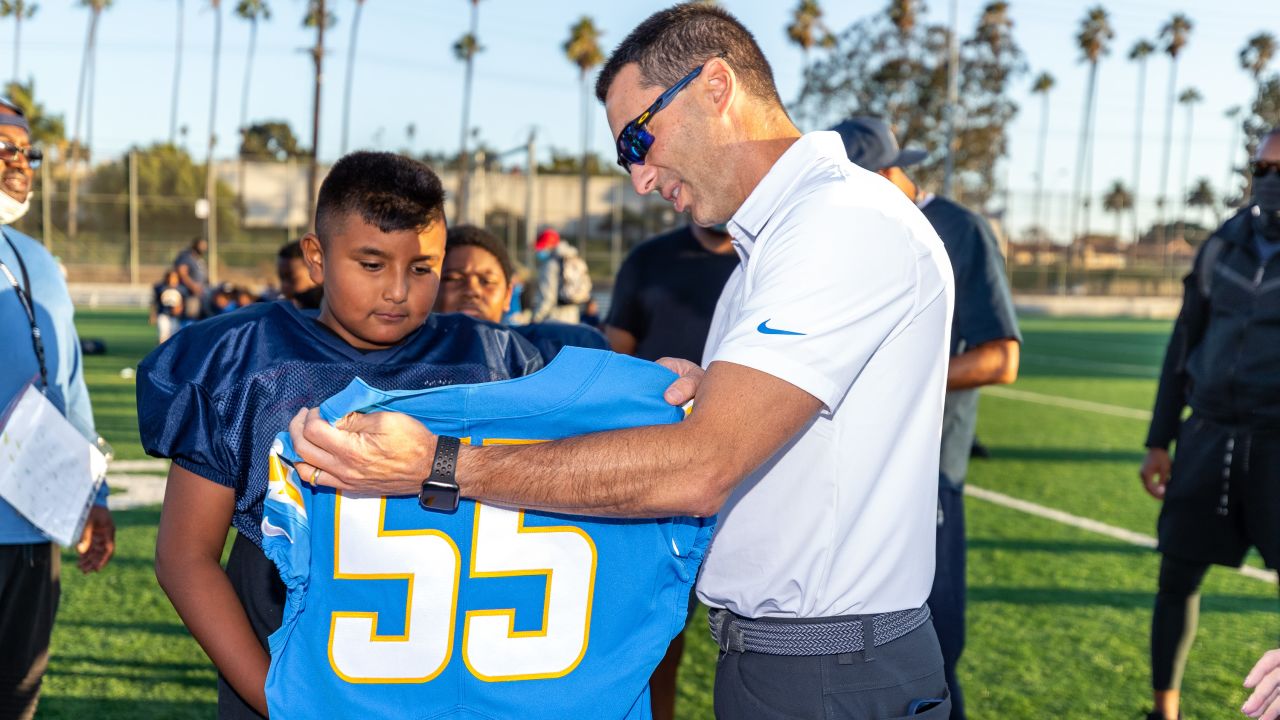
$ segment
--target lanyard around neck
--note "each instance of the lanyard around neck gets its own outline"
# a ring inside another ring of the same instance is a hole
[[[17,259],[22,278],[21,286],[10,268],[0,259],[0,273],[4,274],[13,287],[18,300],[24,309],[30,325],[32,346],[36,357],[39,369],[42,391],[47,395],[48,387],[47,370],[44,346],[40,329],[37,322],[36,307],[31,291],[31,284],[25,263],[17,248],[7,234],[0,227],[0,235],[2,235]]]

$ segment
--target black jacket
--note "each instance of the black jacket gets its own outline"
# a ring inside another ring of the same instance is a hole
[[[1220,244],[1211,263],[1204,262],[1205,251],[1214,240],[1202,244],[1191,273],[1184,280],[1184,300],[1164,360],[1146,447],[1167,448],[1177,434],[1183,408],[1189,405],[1194,412],[1217,422],[1257,429],[1280,429],[1280,253],[1264,265],[1254,245],[1253,218],[1248,208],[1231,217],[1214,234]],[[1203,272],[1213,272],[1207,284],[1199,275]]]

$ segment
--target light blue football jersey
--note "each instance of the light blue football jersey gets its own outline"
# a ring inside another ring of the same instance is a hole
[[[530,720],[577,718],[651,718],[647,680],[686,620],[690,591],[714,528],[711,519],[614,520],[505,509],[464,500],[454,514],[421,510],[415,497],[368,497],[340,493],[302,483],[286,461],[296,460],[287,434],[280,434],[273,450],[262,527],[264,552],[276,563],[289,590],[283,624],[270,638],[271,663],[266,688],[271,718],[519,718]],[[685,413],[663,401],[662,394],[675,375],[655,364],[608,352],[567,347],[543,370],[515,380],[408,391],[379,391],[358,380],[320,406],[330,423],[350,412],[398,411],[413,416],[437,434],[457,436],[473,444],[529,443],[612,429],[678,422]]]

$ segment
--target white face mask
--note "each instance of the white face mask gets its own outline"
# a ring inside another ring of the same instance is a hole
[[[24,201],[20,202],[16,200],[6,192],[0,191],[0,225],[9,225],[15,222],[24,216],[30,208],[30,203],[31,195],[30,192]]]

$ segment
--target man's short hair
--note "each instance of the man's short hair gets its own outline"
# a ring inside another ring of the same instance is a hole
[[[506,249],[498,238],[488,231],[473,225],[462,225],[448,229],[446,244],[446,258],[450,251],[460,247],[470,246],[479,248],[488,252],[494,256],[500,264],[506,281],[510,284],[514,271],[514,267]]]
[[[354,215],[385,233],[407,230],[420,231],[443,218],[444,188],[438,176],[427,166],[419,162],[393,153],[360,151],[348,154],[334,164],[320,187],[316,208],[316,230],[323,243],[328,234],[337,230],[349,215]]]
[[[294,240],[287,243],[280,248],[277,255],[279,260],[303,260],[303,251],[299,240]]]
[[[694,69],[714,57],[721,56],[731,66],[748,93],[782,107],[770,65],[750,32],[731,14],[717,6],[696,2],[687,2],[653,14],[633,30],[615,49],[598,76],[595,91],[598,99],[602,104],[619,71],[630,63],[638,63],[642,81],[647,86],[670,87]]]

